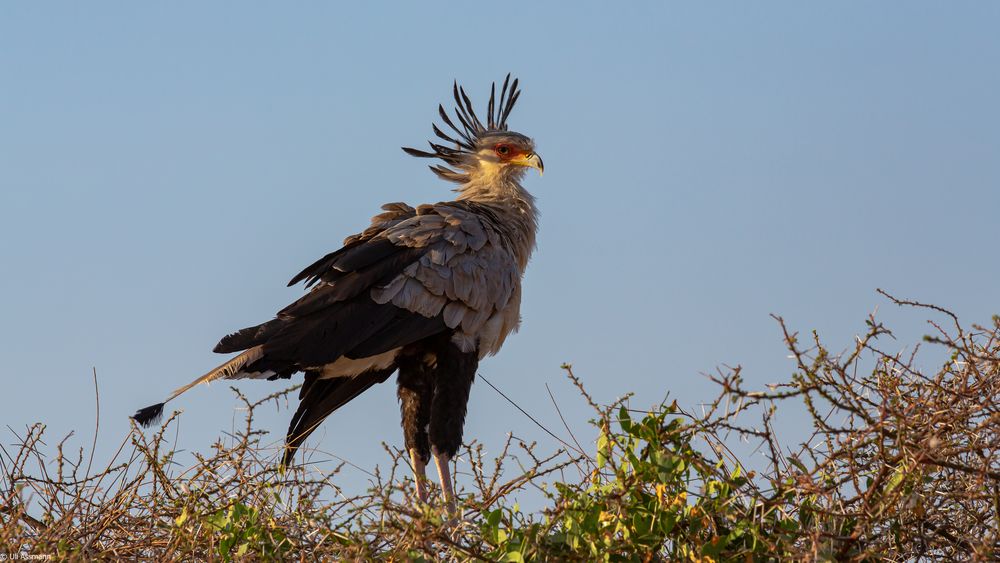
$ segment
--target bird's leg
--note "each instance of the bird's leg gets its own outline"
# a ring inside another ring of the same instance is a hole
[[[410,448],[410,456],[414,477],[416,492],[419,501],[424,504],[427,500],[427,488],[426,465],[416,448]]]
[[[449,469],[449,463],[457,454],[462,445],[463,429],[470,391],[478,362],[477,352],[463,352],[449,340],[437,352],[437,366],[428,435],[440,479],[443,495],[451,515],[456,517],[456,498]]]
[[[405,446],[409,453],[414,475],[416,494],[420,503],[426,502],[428,493],[425,467],[430,457],[430,447],[427,429],[430,417],[430,410],[433,392],[431,373],[417,354],[401,354],[399,361],[398,392],[400,403]]]
[[[453,516],[456,514],[456,499],[452,483],[449,464],[452,458],[445,453],[440,452],[434,449],[434,459],[437,469],[444,498],[446,502],[449,514]]]

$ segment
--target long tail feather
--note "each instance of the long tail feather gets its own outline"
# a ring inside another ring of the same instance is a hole
[[[230,378],[239,373],[244,366],[260,359],[263,355],[263,346],[255,346],[236,356],[188,384],[177,389],[163,402],[140,409],[131,417],[144,427],[148,427],[158,422],[162,416],[164,405],[185,392],[202,383],[207,383],[222,378]]]

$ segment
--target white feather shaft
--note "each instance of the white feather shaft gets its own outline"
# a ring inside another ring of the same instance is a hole
[[[166,401],[170,401],[190,389],[202,383],[208,383],[220,378],[227,378],[239,372],[244,366],[261,358],[263,354],[262,346],[256,346],[245,351],[188,384],[179,388],[172,393]]]

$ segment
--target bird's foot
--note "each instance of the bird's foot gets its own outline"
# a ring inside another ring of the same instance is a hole
[[[448,513],[454,522],[458,514],[456,498],[452,484],[450,469],[449,465],[451,460],[449,455],[438,452],[434,450],[434,460],[438,471],[443,497],[445,501]]]
[[[426,472],[426,464],[415,449],[410,449],[410,455],[411,465],[413,470],[415,487],[418,504],[425,504],[428,499],[428,486]]]

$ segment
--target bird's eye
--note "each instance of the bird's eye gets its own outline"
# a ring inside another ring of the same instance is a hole
[[[506,145],[498,145],[495,150],[498,155],[503,156],[508,155],[510,152],[510,147]]]

